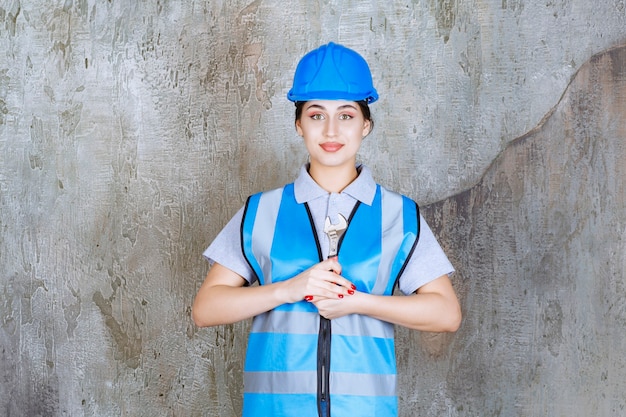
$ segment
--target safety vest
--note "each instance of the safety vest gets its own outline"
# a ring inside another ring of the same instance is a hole
[[[279,306],[254,318],[250,334],[244,370],[244,395],[243,416],[302,417],[385,417],[397,415],[396,366],[393,324],[370,317],[354,314],[331,320],[321,317],[313,303],[302,301]],[[342,267],[342,275],[356,286],[358,291],[382,295],[392,295],[393,289],[417,243],[419,231],[419,210],[417,204],[408,198],[378,185],[372,206],[357,203],[348,221],[348,226],[339,244],[338,260]],[[307,204],[297,204],[292,183],[281,188],[252,195],[247,201],[241,228],[242,250],[261,286],[289,279],[323,260],[317,233]]]

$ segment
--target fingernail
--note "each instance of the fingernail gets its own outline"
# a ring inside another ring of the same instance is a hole
[[[309,295],[308,295],[304,297],[304,300],[308,302],[312,301],[313,300],[313,296]]]
[[[357,287],[353,284],[351,284],[351,287],[354,291],[356,288]]]
[[[340,299],[344,297],[344,295],[343,294],[339,294],[338,296]]]
[[[348,294],[353,295],[354,294],[354,290],[348,290]]]

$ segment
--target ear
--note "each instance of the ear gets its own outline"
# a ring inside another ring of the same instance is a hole
[[[299,136],[303,136],[303,129],[302,131],[300,120],[296,120],[295,123],[296,130]]]
[[[364,123],[363,127],[362,136],[364,139],[371,131],[372,126],[370,120],[365,120]]]

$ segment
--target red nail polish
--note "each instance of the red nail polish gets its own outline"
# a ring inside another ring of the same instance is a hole
[[[343,294],[339,294],[338,296],[340,299],[344,297],[344,295]]]
[[[313,296],[309,295],[308,295],[304,297],[304,300],[308,302],[312,301],[313,300]]]
[[[354,290],[348,290],[348,294],[351,295],[355,294],[354,293]]]
[[[351,284],[351,288],[354,290],[356,290],[356,286],[353,284]]]

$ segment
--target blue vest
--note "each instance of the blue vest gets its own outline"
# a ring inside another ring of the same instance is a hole
[[[301,301],[291,304],[285,304],[255,317],[252,325],[244,370],[244,395],[243,416],[302,417],[355,417],[364,416],[388,417],[397,415],[396,366],[393,325],[370,317],[353,314],[330,321],[320,316],[312,303]],[[348,226],[340,242],[338,255],[344,277],[354,284],[358,291],[382,295],[392,295],[394,287],[417,243],[419,230],[419,212],[417,204],[407,198],[378,185],[372,206],[357,203],[348,221]],[[242,248],[245,256],[261,285],[287,280],[324,259],[307,203],[297,204],[292,183],[281,188],[253,195],[247,201],[241,229]]]

